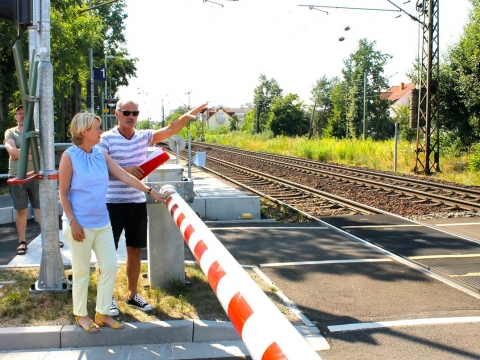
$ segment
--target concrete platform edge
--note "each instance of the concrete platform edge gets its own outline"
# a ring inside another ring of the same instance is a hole
[[[100,333],[88,333],[78,326],[74,325],[41,326],[0,328],[0,351],[20,350],[89,347],[116,346],[124,346],[133,345],[182,343],[241,340],[230,322],[224,322],[193,320],[173,320],[169,321],[141,322],[125,323],[125,329],[119,330],[103,327]]]

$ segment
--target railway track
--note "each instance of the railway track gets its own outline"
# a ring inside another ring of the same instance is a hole
[[[209,159],[210,163],[208,169],[215,174],[248,190],[281,205],[286,206],[310,219],[317,218],[323,216],[364,214],[381,213],[381,211],[359,203],[346,199],[341,198],[309,187],[246,168],[217,159]],[[218,172],[218,167],[220,167],[221,172]]]
[[[402,177],[386,172],[372,171],[265,153],[258,153],[230,147],[200,143],[192,143],[192,152],[203,151],[207,153],[207,164],[206,168],[249,190],[278,203],[284,204],[300,211],[307,217],[330,216],[360,213],[387,212],[409,217],[423,216],[434,213],[468,213],[475,214],[480,212],[480,190],[476,188],[457,186],[440,182],[427,181],[413,177]],[[277,186],[268,185],[268,181],[275,181]]]

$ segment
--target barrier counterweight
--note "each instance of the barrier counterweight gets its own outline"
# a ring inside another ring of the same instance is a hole
[[[321,359],[313,349],[293,326],[268,298],[222,244],[181,197],[178,193],[174,193],[167,199],[167,207],[188,246],[208,280],[212,288],[240,337],[243,341],[253,359],[272,360],[286,359],[297,360]]]

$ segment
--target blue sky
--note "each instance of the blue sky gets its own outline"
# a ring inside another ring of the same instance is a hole
[[[300,5],[316,5],[397,10],[386,0],[249,0],[205,2],[201,0],[126,0],[128,18],[126,24],[127,46],[131,56],[139,58],[137,78],[131,79],[129,87],[120,89],[118,95],[138,98],[142,114],[141,119],[148,117],[154,121],[161,121],[162,98],[166,112],[190,101],[192,106],[208,101],[213,106],[238,107],[253,100],[253,89],[259,84],[259,75],[263,73],[277,80],[284,94],[295,93],[305,102],[309,103],[310,91],[318,78],[340,76],[344,60],[357,49],[359,40],[364,38],[377,43],[377,50],[393,56],[385,68],[385,76],[390,78],[390,86],[409,81],[405,75],[418,55],[418,24],[404,14],[398,18],[399,12],[323,8],[329,14]],[[457,41],[466,23],[469,6],[468,0],[439,0],[440,50],[443,54],[449,45]],[[416,0],[404,4],[407,0],[391,0],[413,16],[418,16],[415,7]]]

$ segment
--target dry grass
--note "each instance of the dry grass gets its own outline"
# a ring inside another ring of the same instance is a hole
[[[229,320],[200,268],[195,265],[186,265],[185,271],[191,284],[184,284],[174,281],[166,288],[150,289],[146,275],[148,271],[148,264],[142,264],[142,275],[139,285],[142,295],[154,308],[151,312],[145,313],[139,310],[129,307],[124,303],[127,291],[127,282],[124,265],[120,265],[114,292],[120,310],[120,314],[117,319],[124,322],[147,322],[161,320],[195,319],[225,321]],[[38,269],[6,269],[0,270],[0,283],[8,283],[0,291],[0,327],[42,326],[74,324],[72,305],[71,292],[64,294],[46,293],[36,296],[29,295],[30,284],[34,283],[38,278]],[[273,289],[262,281],[253,271],[247,271],[272,301],[287,318],[293,322],[299,320],[275,293],[276,289]],[[96,290],[98,271],[96,267],[92,267],[90,284],[87,305],[89,316],[93,318],[95,310]],[[67,276],[72,270],[66,270]]]
[[[161,320],[196,319],[221,320],[228,320],[221,306],[200,269],[196,266],[186,266],[186,272],[191,284],[183,284],[174,281],[166,288],[150,289],[147,278],[141,276],[138,289],[144,289],[141,294],[154,308],[151,312],[146,313],[127,306],[125,302],[127,291],[127,281],[124,265],[119,265],[119,269],[114,294],[121,313],[118,319],[125,322],[143,322]],[[30,296],[28,290],[38,277],[38,269],[14,269],[0,271],[0,281],[13,281],[0,296],[0,327],[25,326],[54,325],[74,324],[73,310],[71,292],[64,294],[47,293],[36,296]],[[95,311],[96,292],[98,275],[98,270],[95,265],[91,270],[91,277],[87,302],[89,316],[93,318]],[[142,275],[148,272],[147,264],[142,264]],[[67,270],[65,274],[70,275],[72,270]]]

